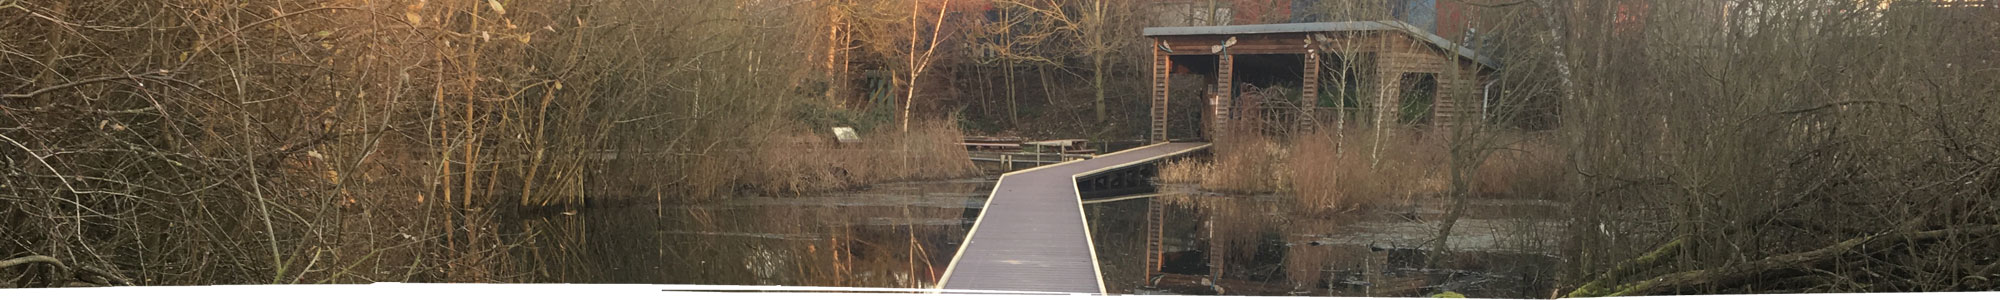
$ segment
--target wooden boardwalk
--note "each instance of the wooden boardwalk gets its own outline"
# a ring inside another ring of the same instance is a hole
[[[1206,148],[1209,143],[1162,143],[1113,153],[1086,160],[1068,162],[1003,174],[938,286],[947,290],[1029,291],[1104,294],[1104,287],[1076,185],[1077,177],[1156,160]]]

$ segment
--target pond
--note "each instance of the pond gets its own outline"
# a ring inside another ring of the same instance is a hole
[[[518,217],[513,225],[521,238],[511,257],[527,282],[900,287],[916,288],[932,286],[950,261],[995,180],[979,179],[882,184],[864,190],[804,197],[742,197],[701,205],[662,204],[648,199],[633,201],[601,201],[574,211]]]
[[[1436,234],[1443,201],[1417,199],[1381,207],[1320,216],[1297,213],[1289,197],[1221,195],[1170,186],[1152,196],[1087,204],[1085,208],[1107,290],[1115,294],[1422,296],[1448,290],[1476,297],[1548,298],[1555,264],[1556,203],[1527,200],[1476,200],[1454,231],[1450,268],[1424,268],[1429,257],[1421,248]],[[508,256],[527,282],[829,286],[929,288],[941,277],[996,181],[990,178],[885,184],[863,190],[802,197],[744,197],[700,205],[678,205],[649,201],[607,201],[574,211],[517,217],[505,225],[516,227],[518,246]]]
[[[1291,198],[1271,195],[1247,196],[1191,192],[1183,188],[1167,187],[1167,193],[1150,197],[1085,205],[1108,292],[1126,294],[1164,294],[1294,296],[1424,296],[1448,290],[1474,297],[1547,298],[1553,286],[1553,234],[1560,224],[1552,221],[1556,205],[1542,201],[1473,201],[1471,212],[1455,226],[1449,265],[1460,268],[1426,268],[1428,253],[1423,250],[1439,229],[1443,201],[1414,199],[1400,204],[1321,216],[1298,213]]]

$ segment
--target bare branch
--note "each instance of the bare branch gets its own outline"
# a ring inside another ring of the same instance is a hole
[[[140,81],[154,75],[165,75],[167,72],[163,70],[155,73],[149,73],[105,76],[91,78],[69,82],[18,94],[0,94],[0,99],[22,99],[33,98],[39,95],[53,91],[97,83],[121,80],[125,80]]]

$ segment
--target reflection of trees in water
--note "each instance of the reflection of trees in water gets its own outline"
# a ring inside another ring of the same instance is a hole
[[[1333,215],[1317,215],[1295,210],[1293,202],[1268,196],[1229,196],[1189,194],[1159,196],[1150,201],[1167,209],[1160,224],[1143,223],[1143,230],[1126,230],[1142,237],[1124,247],[1107,241],[1129,241],[1098,236],[1099,249],[1108,253],[1144,252],[1143,231],[1162,230],[1168,244],[1179,244],[1188,248],[1164,247],[1181,253],[1146,253],[1135,259],[1106,261],[1108,271],[1121,268],[1144,269],[1145,255],[1165,255],[1167,265],[1158,273],[1149,273],[1145,282],[1130,280],[1139,276],[1106,276],[1113,291],[1132,292],[1134,286],[1154,285],[1155,289],[1169,292],[1255,295],[1416,296],[1441,287],[1493,297],[1526,297],[1550,278],[1547,271],[1531,268],[1552,263],[1546,256],[1495,252],[1466,252],[1459,260],[1467,263],[1455,266],[1466,271],[1444,270],[1425,273],[1423,250],[1399,248],[1387,241],[1374,241],[1385,237],[1353,225],[1358,222],[1388,222],[1398,226],[1430,226],[1420,222],[1405,222],[1364,211]],[[1091,213],[1093,218],[1127,218],[1145,222],[1148,206],[1136,204],[1129,206],[1113,206]],[[1094,220],[1093,226],[1118,223]],[[1202,256],[1202,259],[1187,259],[1188,255]],[[1222,276],[1210,277],[1219,270]]]
[[[894,287],[927,287],[937,281],[967,229],[962,223],[966,210],[958,204],[990,187],[991,182],[938,182],[885,187],[885,191],[798,198],[776,204],[738,199],[711,206],[656,206],[652,203],[591,207],[572,213],[520,218],[518,224],[520,266],[528,282],[632,283]]]
[[[1311,290],[1321,278],[1321,270],[1338,255],[1326,247],[1300,247],[1317,242],[1312,239],[1332,230],[1333,222],[1325,219],[1295,217],[1290,204],[1280,201],[1266,201],[1251,197],[1222,197],[1176,194],[1155,198],[1156,203],[1181,212],[1167,215],[1192,215],[1194,218],[1164,218],[1170,222],[1194,222],[1195,226],[1163,224],[1161,229],[1171,231],[1165,235],[1182,237],[1193,240],[1194,251],[1201,251],[1207,258],[1207,276],[1222,275],[1216,281],[1260,285],[1256,287],[1236,287],[1254,289],[1266,293],[1284,294],[1294,290]]]

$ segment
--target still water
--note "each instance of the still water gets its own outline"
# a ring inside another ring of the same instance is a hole
[[[928,287],[941,276],[994,183],[990,178],[874,185],[867,190],[803,197],[744,197],[697,205],[664,204],[648,199],[633,201],[600,201],[573,211],[519,217],[515,225],[525,237],[512,255],[530,282],[841,286],[870,287]]]
[[[1553,247],[1555,205],[1545,201],[1479,200],[1454,230],[1452,268],[1425,268],[1428,253],[1418,250],[1436,234],[1441,201],[1411,200],[1370,209],[1326,215],[1296,213],[1288,197],[1218,195],[1169,186],[1153,196],[1084,205],[1108,292],[1120,294],[1421,296],[1448,290],[1476,297],[1547,298],[1556,259],[1548,254]],[[519,244],[508,257],[526,282],[837,286],[928,288],[942,275],[994,185],[994,178],[975,179],[884,184],[858,191],[799,197],[745,197],[689,206],[651,201],[602,201],[578,210],[521,215],[510,220]]]
[[[1108,292],[1128,294],[1164,294],[1294,296],[1425,296],[1448,290],[1475,297],[1546,298],[1552,286],[1554,258],[1542,251],[1556,246],[1550,237],[1559,224],[1549,221],[1555,206],[1541,201],[1475,201],[1472,213],[1454,227],[1453,249],[1458,250],[1444,264],[1460,268],[1425,268],[1429,254],[1419,249],[1430,242],[1440,225],[1441,201],[1414,200],[1362,210],[1318,216],[1295,212],[1295,201],[1288,197],[1223,195],[1178,191],[1170,186],[1166,195],[1085,205]]]

